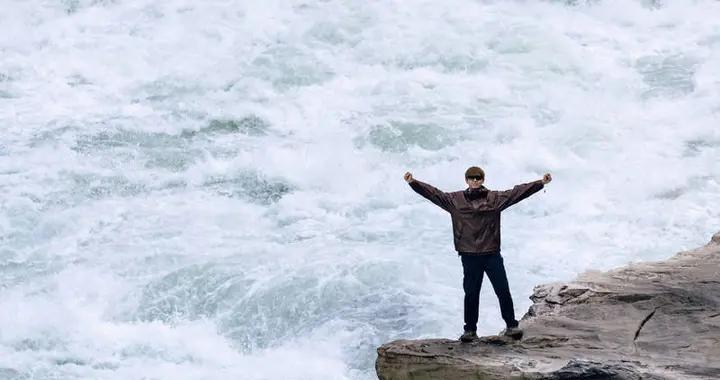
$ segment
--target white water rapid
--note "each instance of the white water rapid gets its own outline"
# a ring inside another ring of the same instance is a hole
[[[488,188],[501,190],[553,173],[553,183],[503,214],[503,251],[518,318],[527,310],[533,285],[572,278],[584,270],[604,270],[634,261],[662,259],[705,243],[720,226],[720,1],[540,1],[164,0],[0,0],[0,379],[120,379],[373,380],[377,345],[398,338],[458,337],[462,330],[462,267],[453,249],[449,215],[412,191],[401,176],[407,171],[445,191],[464,189],[464,170],[473,164],[485,168]],[[497,302],[487,279],[481,295],[479,334],[493,334],[503,327]]]

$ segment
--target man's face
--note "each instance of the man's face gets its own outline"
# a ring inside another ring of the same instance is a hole
[[[466,182],[471,189],[476,189],[481,187],[484,182],[484,178],[473,176],[469,176],[471,177],[466,177]]]

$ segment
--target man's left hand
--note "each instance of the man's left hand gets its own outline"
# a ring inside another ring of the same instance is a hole
[[[545,173],[547,174],[544,174],[542,181],[543,184],[546,184],[552,181],[552,178],[550,173]]]

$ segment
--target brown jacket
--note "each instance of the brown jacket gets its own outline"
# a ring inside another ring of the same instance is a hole
[[[413,179],[409,184],[414,191],[450,213],[452,221],[455,249],[460,254],[480,255],[500,252],[500,214],[503,210],[535,193],[544,187],[542,180],[516,185],[512,190],[500,191],[489,190],[483,186],[471,192],[469,188],[463,191],[444,192],[426,183]]]

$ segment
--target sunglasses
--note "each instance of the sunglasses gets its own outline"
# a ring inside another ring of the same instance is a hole
[[[482,177],[478,176],[470,176],[466,177],[466,179],[471,180],[479,181],[483,179]]]

